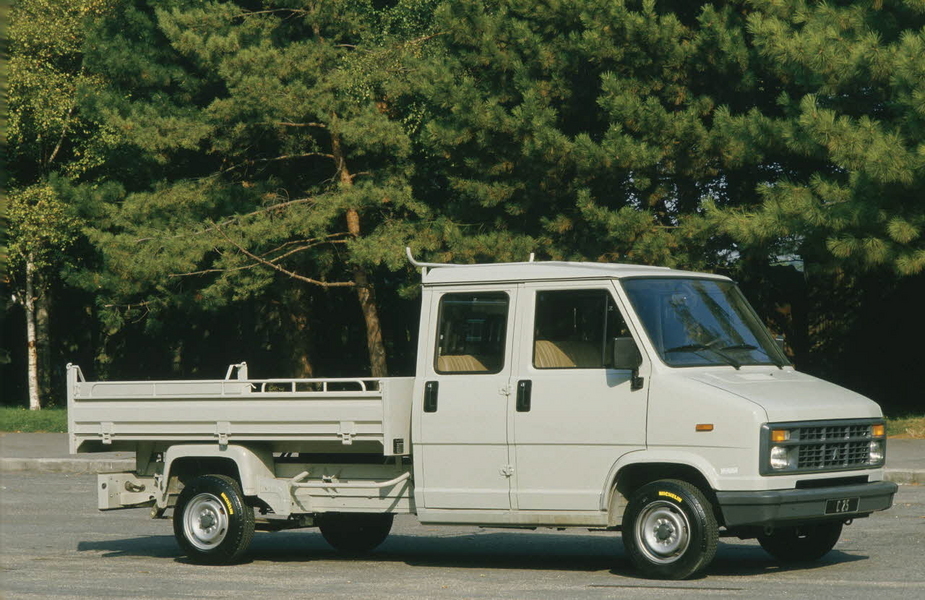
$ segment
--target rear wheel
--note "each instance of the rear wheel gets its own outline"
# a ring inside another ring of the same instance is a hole
[[[718,538],[718,526],[710,503],[698,488],[682,480],[662,480],[645,485],[631,495],[622,521],[622,532],[624,545],[631,560],[639,571],[647,577],[663,579],[684,579],[690,577],[707,566],[715,555]]]
[[[334,513],[322,515],[317,522],[323,537],[330,545],[340,552],[350,554],[359,554],[371,551],[382,543],[389,535],[393,522],[393,515],[389,513],[381,514],[365,514]]]
[[[228,564],[238,561],[247,549],[253,537],[255,526],[254,510],[246,504],[238,483],[232,478],[222,475],[206,475],[197,478],[184,487],[178,498],[173,517],[174,532],[178,543],[188,557],[194,562],[205,564]]]
[[[832,523],[822,523],[795,527],[777,528],[771,535],[762,534],[758,536],[758,540],[763,549],[781,562],[807,562],[817,560],[832,550],[840,536],[843,525],[840,521]]]

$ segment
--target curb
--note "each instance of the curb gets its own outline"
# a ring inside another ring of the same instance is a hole
[[[47,473],[90,474],[102,472],[132,471],[135,467],[135,459],[108,459],[60,458],[0,458],[0,473],[13,473],[24,472]],[[884,474],[884,480],[900,484],[925,484],[925,470],[919,469],[885,469]]]
[[[135,470],[135,459],[121,459],[99,460],[76,458],[0,458],[0,472],[5,473],[30,472],[39,473],[95,474],[99,472],[114,472]]]
[[[913,485],[925,484],[925,470],[893,469],[886,469],[884,473],[884,479],[898,484],[915,484]]]

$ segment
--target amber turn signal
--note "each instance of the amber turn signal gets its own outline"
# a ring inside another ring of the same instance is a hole
[[[707,424],[697,424],[695,428],[697,432],[708,432],[713,431],[714,427],[715,426],[711,423]]]
[[[872,437],[885,437],[885,424],[874,424],[871,428],[871,433]]]
[[[788,430],[771,430],[771,442],[783,442],[789,440],[790,435]]]

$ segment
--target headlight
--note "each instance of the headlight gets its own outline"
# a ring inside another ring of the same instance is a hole
[[[783,446],[773,446],[770,451],[770,465],[773,470],[780,470],[790,468],[792,465],[791,454],[792,456],[791,448]]]
[[[880,440],[874,440],[869,443],[869,463],[872,465],[877,465],[884,462],[884,451],[883,442]]]

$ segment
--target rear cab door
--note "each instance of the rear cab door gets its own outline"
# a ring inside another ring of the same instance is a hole
[[[512,471],[508,432],[508,402],[513,359],[517,338],[514,315],[518,289],[517,284],[425,289],[423,299],[427,329],[421,332],[418,366],[419,381],[414,412],[417,426],[413,436],[415,471],[416,501],[422,521],[451,521],[456,517],[443,511],[476,510],[510,510],[511,476]]]

